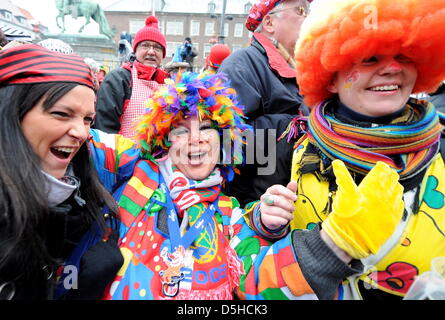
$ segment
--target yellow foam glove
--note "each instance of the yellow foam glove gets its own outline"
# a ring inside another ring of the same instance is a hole
[[[344,163],[340,160],[336,160],[332,163],[338,189],[332,207],[332,211],[322,225],[323,229],[338,247],[342,249],[355,259],[365,258],[370,254],[375,254],[390,237],[401,220],[404,211],[403,194],[403,188],[398,181],[399,177],[397,173],[386,164],[382,162],[377,162],[376,166],[369,172],[357,187]]]

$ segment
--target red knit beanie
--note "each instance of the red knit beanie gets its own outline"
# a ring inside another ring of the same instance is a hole
[[[145,22],[145,26],[137,32],[135,37],[133,41],[133,49],[135,52],[137,47],[140,42],[148,40],[149,41],[153,41],[159,43],[164,49],[163,55],[164,59],[166,55],[166,40],[164,36],[160,31],[158,25],[158,19],[154,16],[148,16]]]

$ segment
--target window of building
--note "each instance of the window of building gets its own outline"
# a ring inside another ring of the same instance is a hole
[[[129,21],[129,33],[132,34],[136,34],[139,30],[145,26],[145,20],[140,20],[134,19],[133,21],[133,19]]]
[[[166,57],[173,57],[174,53],[175,53],[177,48],[182,45],[182,42],[167,42],[167,48]]]
[[[226,39],[229,35],[229,23],[224,23],[224,37],[226,37]]]
[[[166,32],[167,35],[183,35],[183,22],[181,21],[167,21]]]
[[[3,14],[6,20],[12,21],[12,14],[10,12],[4,11],[4,12]]]
[[[193,20],[191,21],[190,34],[192,36],[199,36],[200,34],[200,21]]]
[[[234,37],[243,37],[243,31],[244,27],[242,23],[236,23],[234,27]]]
[[[205,27],[205,36],[213,36],[214,32],[214,22],[206,22]]]
[[[210,53],[210,50],[213,45],[208,43],[204,44],[203,58],[205,59]]]
[[[161,20],[158,16],[158,26],[161,33],[161,34],[165,34],[165,21]]]

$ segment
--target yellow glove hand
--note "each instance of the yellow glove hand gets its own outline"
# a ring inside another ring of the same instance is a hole
[[[370,254],[375,254],[390,237],[401,220],[404,211],[403,194],[403,188],[398,181],[399,177],[397,173],[386,164],[379,161],[374,168],[370,171],[357,187],[344,163],[336,159],[332,164],[338,188],[333,204],[332,211],[322,225],[323,229],[338,247],[342,249],[355,259],[365,258]]]

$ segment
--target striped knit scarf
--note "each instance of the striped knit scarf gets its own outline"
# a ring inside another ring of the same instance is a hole
[[[185,210],[190,211],[195,211],[187,209],[197,207],[199,212],[203,213],[208,204],[216,200],[221,192],[221,184],[223,180],[219,168],[215,168],[213,172],[205,179],[201,181],[192,180],[187,178],[177,167],[173,165],[171,159],[168,157],[159,162],[160,172],[165,180],[170,193],[170,195],[178,210],[178,216],[183,217]]]
[[[398,172],[401,180],[409,179],[430,164],[434,156],[438,152],[440,135],[442,130],[437,113],[433,105],[425,101],[412,99],[408,103],[403,114],[387,125],[375,125],[368,127],[359,126],[342,122],[334,116],[330,106],[330,101],[322,103],[312,110],[309,120],[308,140],[315,145],[331,160],[341,159],[351,171],[364,175],[372,169],[378,161],[383,161]]]

